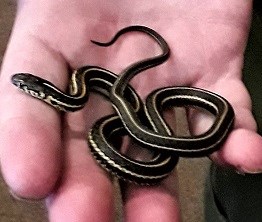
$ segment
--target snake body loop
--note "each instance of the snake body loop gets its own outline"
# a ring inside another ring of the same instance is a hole
[[[210,153],[217,149],[221,144],[230,130],[233,123],[234,111],[230,104],[222,97],[214,93],[201,89],[189,87],[171,87],[169,90],[165,89],[159,89],[154,92],[156,94],[150,96],[152,102],[147,102],[147,115],[153,129],[157,129],[157,131],[150,129],[142,124],[140,119],[132,108],[130,104],[125,98],[123,94],[129,81],[138,74],[145,70],[161,64],[167,60],[170,54],[169,48],[164,38],[151,29],[143,27],[136,28],[132,27],[129,27],[120,32],[122,34],[128,31],[141,31],[146,33],[158,43],[162,51],[161,54],[141,61],[133,64],[125,69],[116,80],[112,88],[110,96],[113,105],[130,135],[138,142],[147,147],[158,150],[174,151],[184,156],[198,155],[201,153]],[[178,104],[186,106],[196,106],[208,110],[216,116],[215,122],[211,128],[205,133],[197,136],[193,136],[185,138],[172,136],[167,125],[159,113],[159,104],[168,104],[162,101],[169,101],[169,104],[176,106]],[[95,43],[99,45],[108,46],[115,42],[119,36],[119,33],[108,43]],[[153,112],[155,118],[150,118]],[[158,93],[158,100],[154,99]],[[150,115],[150,110],[152,111]]]

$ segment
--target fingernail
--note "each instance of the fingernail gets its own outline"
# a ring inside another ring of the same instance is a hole
[[[242,175],[240,176],[245,176],[245,172],[241,170],[235,170],[237,174]]]
[[[238,170],[238,171],[242,173],[239,173],[242,175],[243,172],[245,174],[243,175],[248,174],[261,174],[262,172],[262,170],[260,169],[258,169],[254,170],[256,169],[252,170],[243,168]]]

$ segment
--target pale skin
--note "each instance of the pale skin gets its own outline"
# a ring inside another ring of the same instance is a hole
[[[16,20],[1,70],[0,89],[0,126],[0,145],[1,167],[4,178],[12,193],[19,197],[27,199],[39,199],[46,198],[50,221],[114,221],[114,197],[111,177],[97,165],[90,154],[86,140],[86,133],[96,119],[109,111],[110,105],[100,102],[100,97],[92,96],[85,109],[76,113],[63,115],[41,102],[26,96],[10,84],[10,76],[17,72],[30,72],[47,79],[63,89],[67,87],[69,71],[88,64],[101,66],[118,73],[129,64],[140,59],[153,55],[158,52],[150,46],[154,43],[144,35],[132,33],[122,38],[116,45],[106,49],[92,45],[89,40],[108,40],[119,29],[130,25],[139,24],[148,26],[158,31],[167,40],[173,54],[167,63],[148,72],[134,80],[134,86],[143,96],[152,89],[168,85],[184,85],[200,87],[213,91],[227,98],[234,107],[236,117],[234,129],[221,149],[210,157],[217,163],[230,166],[239,171],[257,173],[262,171],[262,139],[256,132],[256,124],[251,112],[251,103],[249,95],[241,80],[241,70],[243,62],[243,55],[247,39],[252,8],[252,0],[219,0],[209,1],[205,0],[165,1],[160,0],[140,1],[136,0],[123,2],[119,0],[115,1],[67,0],[62,1],[46,0],[33,1],[27,0],[19,0]],[[172,177],[156,187],[146,188],[135,186],[124,188],[124,213],[125,221],[179,221],[179,211],[178,192],[176,188],[176,178]],[[199,131],[206,127],[207,121],[198,115],[195,130]]]

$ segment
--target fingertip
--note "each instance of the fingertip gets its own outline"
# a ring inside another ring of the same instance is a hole
[[[132,185],[128,186],[126,191],[124,203],[125,215],[125,221],[156,221],[171,222],[180,221],[180,211],[177,186],[177,179],[176,175],[172,175],[164,181],[159,185],[155,186],[144,186]]]
[[[11,121],[3,127],[0,134],[1,154],[1,167],[4,179],[9,187],[12,191],[12,193],[21,198],[30,199],[41,199],[48,195],[55,186],[58,179],[61,168],[61,154],[60,145],[57,133],[53,132],[51,129],[45,129],[44,125],[36,120],[32,122],[21,119],[18,119]]]
[[[46,203],[48,208],[49,218],[50,221],[79,221],[77,222],[86,221],[94,221],[101,222],[99,221],[108,222],[114,221],[115,214],[114,193],[114,189],[112,183],[109,179],[104,173],[100,174],[96,170],[92,172],[84,167],[78,166],[74,169],[70,169],[69,172],[65,172],[65,173],[58,189],[51,195],[47,199]]]
[[[78,184],[67,186],[61,186],[57,192],[50,196],[48,198],[46,202],[48,208],[49,218],[50,221],[79,221],[77,222],[86,221],[94,221],[98,221],[109,222],[114,221],[114,211],[113,194],[112,190],[110,186],[102,186],[97,184],[94,190],[94,186],[86,186],[84,181],[83,185]]]
[[[250,130],[244,129],[237,129],[232,131],[224,145],[222,149],[210,156],[213,160],[221,165],[230,166],[241,172],[251,173],[254,172],[262,172],[262,137],[255,132]]]

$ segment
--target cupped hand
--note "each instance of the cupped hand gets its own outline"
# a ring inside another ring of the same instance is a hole
[[[71,71],[85,65],[97,65],[119,73],[131,63],[158,53],[158,49],[149,37],[138,33],[130,33],[120,38],[116,44],[106,49],[92,44],[89,40],[107,41],[120,29],[127,26],[138,24],[153,28],[165,38],[170,46],[172,54],[167,63],[140,74],[131,82],[143,97],[154,88],[173,85],[184,85],[204,88],[215,92],[227,98],[233,106],[236,114],[235,126],[221,150],[213,154],[211,158],[219,163],[232,166],[241,171],[257,172],[262,170],[261,139],[256,133],[256,125],[251,112],[251,103],[248,93],[241,80],[241,70],[243,62],[243,56],[249,28],[252,1],[234,0],[229,2],[225,0],[213,1],[162,1],[158,0],[150,1],[87,1],[83,0],[69,1],[30,1],[19,0],[17,14],[11,38],[5,56],[1,72],[0,102],[2,107],[0,115],[1,130],[0,135],[0,152],[2,173],[8,185],[14,194],[22,198],[31,199],[47,198],[50,221],[114,221],[114,190],[110,176],[98,166],[90,153],[86,139],[86,134],[96,119],[112,111],[111,107],[97,96],[91,96],[85,108],[78,112],[63,115],[40,101],[25,95],[10,84],[10,75],[19,72],[29,72],[49,80],[62,89],[66,89]],[[169,178],[157,187],[146,187],[133,186],[123,190],[125,221],[179,221],[179,213],[178,195],[175,176]],[[196,133],[206,127],[206,120],[198,114],[194,119]]]

